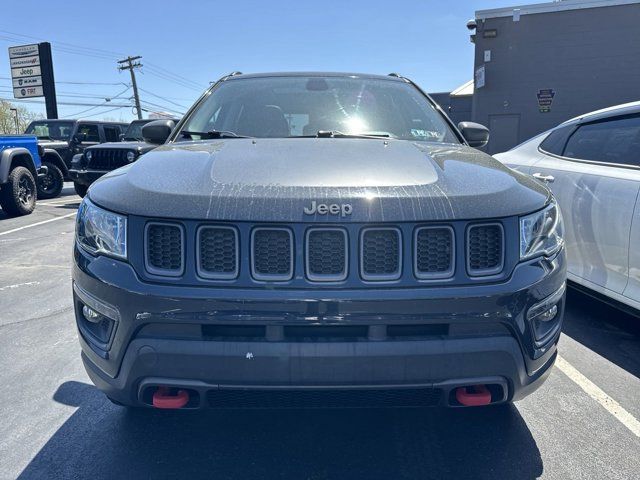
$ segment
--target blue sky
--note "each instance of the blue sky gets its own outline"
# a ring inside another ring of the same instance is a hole
[[[472,77],[473,49],[465,24],[477,10],[514,5],[518,2],[501,0],[453,1],[333,1],[209,1],[183,0],[176,2],[132,0],[42,2],[33,0],[2,2],[2,19],[13,19],[0,25],[0,98],[12,98],[7,47],[46,39],[52,43],[56,82],[58,93],[59,103],[106,104],[97,108],[87,105],[59,105],[59,116],[106,117],[127,120],[132,118],[132,109],[113,106],[131,104],[128,72],[118,73],[116,60],[127,55],[141,55],[143,67],[138,75],[141,97],[148,109],[184,111],[211,82],[234,70],[246,72],[304,70],[349,71],[372,73],[398,72],[411,78],[429,92],[452,90]],[[44,105],[20,103],[35,111],[44,112]]]

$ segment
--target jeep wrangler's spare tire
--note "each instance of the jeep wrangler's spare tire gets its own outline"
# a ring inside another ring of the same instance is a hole
[[[74,187],[76,194],[82,198],[84,198],[86,194],[89,187],[87,185],[79,184],[81,183],[74,182]]]
[[[36,183],[31,173],[27,168],[19,166],[13,169],[8,176],[8,181],[0,190],[0,205],[6,214],[13,216],[26,215],[31,213],[35,208],[37,196],[37,190]]]
[[[51,199],[59,196],[63,188],[64,182],[64,178],[61,170],[55,164],[45,161],[42,166],[46,166],[48,170],[47,174],[38,181],[38,198],[43,199]]]

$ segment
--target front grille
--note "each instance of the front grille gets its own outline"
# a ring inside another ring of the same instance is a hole
[[[503,267],[504,249],[503,229],[501,225],[496,223],[475,225],[469,227],[467,237],[467,266],[470,275],[488,275],[500,273]]]
[[[310,280],[323,281],[338,281],[346,278],[347,272],[347,262],[348,256],[347,235],[345,231],[341,229],[311,229],[307,231],[306,244],[306,260],[307,276]]]
[[[404,284],[424,285],[426,281],[444,280],[448,283],[473,284],[478,282],[478,277],[504,275],[513,268],[515,261],[507,255],[506,245],[514,220],[481,223],[453,222],[446,224],[427,224],[388,226],[373,226],[346,224],[340,226],[299,224],[266,226],[241,222],[236,224],[224,222],[212,224],[190,220],[151,220],[132,224],[130,234],[134,236],[144,227],[144,255],[136,254],[132,258],[135,268],[152,276],[183,277],[180,281],[195,285],[210,281],[232,282],[243,287],[257,287],[256,282],[284,282],[293,287],[320,287],[323,282],[329,287],[331,283],[347,281],[354,286],[359,282],[361,287],[370,282],[391,282],[402,279]],[[517,239],[517,229],[513,234]]]
[[[219,279],[232,279],[237,277],[239,269],[238,246],[238,236],[236,230],[230,227],[216,226],[204,226],[199,229],[197,235],[198,274],[204,278]]]
[[[368,408],[391,407],[424,407],[437,405],[440,401],[442,392],[439,388],[422,388],[366,389],[299,389],[295,390],[226,388],[209,390],[207,396],[209,406],[217,408],[254,408],[259,409],[270,408],[295,409],[318,408]]]
[[[368,228],[363,231],[361,242],[361,274],[363,279],[368,280],[391,280],[399,278],[401,271],[401,240],[400,231],[395,228]]]
[[[146,227],[146,240],[145,244],[146,248],[145,260],[147,269],[151,274],[170,276],[177,276],[181,275],[184,267],[183,262],[184,235],[181,227],[175,224],[159,223],[148,223]]]
[[[454,268],[453,231],[450,227],[421,227],[416,230],[414,259],[415,273],[418,278],[434,279],[441,278],[445,278],[453,275]]]
[[[252,243],[251,247],[252,255],[252,262],[251,266],[253,278],[260,280],[268,280],[283,281],[290,280],[293,275],[293,240],[291,231],[284,228],[255,228],[252,233]]]
[[[112,170],[128,164],[128,162],[126,157],[129,150],[104,148],[91,149],[91,159],[88,163],[88,168],[99,170]]]

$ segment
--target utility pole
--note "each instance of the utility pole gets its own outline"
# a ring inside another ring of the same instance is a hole
[[[142,113],[136,80],[134,69],[142,67],[142,64],[136,61],[142,58],[141,56],[137,56],[133,57],[130,56],[125,59],[116,62],[121,65],[117,68],[121,71],[126,70],[130,71],[132,85],[134,96],[135,105],[137,113],[138,119],[142,119]]]

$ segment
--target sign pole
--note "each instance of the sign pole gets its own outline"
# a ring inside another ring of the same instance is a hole
[[[45,98],[46,110],[48,119],[58,119],[57,103],[54,78],[53,66],[51,50],[51,46],[49,42],[43,42],[38,44],[42,78],[42,87]]]

